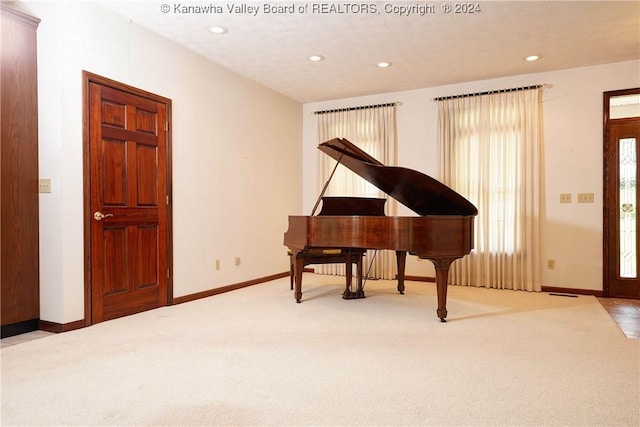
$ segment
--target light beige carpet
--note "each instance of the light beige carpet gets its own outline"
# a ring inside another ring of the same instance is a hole
[[[428,283],[408,282],[405,296],[397,294],[391,281],[369,281],[366,286],[367,299],[346,301],[340,298],[344,278],[304,274],[303,303],[296,304],[287,278],[180,305],[167,307],[2,349],[2,425],[297,425],[442,425],[615,425],[640,426],[640,341],[626,338],[593,296],[571,298],[521,292],[449,287],[449,323],[441,324],[436,315],[435,286]]]

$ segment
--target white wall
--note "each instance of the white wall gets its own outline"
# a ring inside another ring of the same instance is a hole
[[[482,81],[394,93],[306,104],[303,108],[303,211],[309,213],[317,196],[317,136],[315,111],[319,110],[398,101],[402,103],[397,111],[398,143],[398,164],[423,172],[435,178],[439,176],[437,141],[437,109],[434,97],[537,84],[550,84],[543,95],[545,161],[544,212],[541,230],[542,239],[543,285],[577,289],[602,290],[603,130],[603,91],[640,87],[640,60],[612,64]],[[407,275],[434,276],[432,264],[408,257]],[[595,204],[576,204],[577,194],[583,192],[595,193]],[[559,204],[559,193],[572,193],[573,204]],[[555,270],[546,269],[546,259],[555,259]],[[401,215],[416,215],[406,208]]]
[[[40,194],[41,319],[60,324],[84,319],[84,278],[82,110],[82,69],[172,99],[174,278],[174,296],[180,296],[287,271],[288,262],[282,242],[289,214],[299,211],[301,204],[301,105],[236,74],[91,2],[27,2],[23,4],[42,20],[38,30],[39,140],[40,177],[52,179],[52,194]],[[220,260],[221,270],[215,270],[215,260]],[[235,256],[242,258],[239,266],[234,265]]]

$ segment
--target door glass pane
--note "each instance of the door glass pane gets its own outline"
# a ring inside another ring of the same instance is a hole
[[[620,277],[625,278],[637,278],[636,254],[637,242],[636,219],[636,171],[637,167],[636,144],[635,138],[625,138],[619,140],[619,156],[620,160],[619,169],[619,198],[620,216],[619,220],[620,228]]]

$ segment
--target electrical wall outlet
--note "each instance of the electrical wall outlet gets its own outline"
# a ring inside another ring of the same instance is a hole
[[[555,267],[555,260],[551,259],[548,259],[547,262],[547,269],[554,269]]]
[[[572,199],[571,193],[561,193],[560,196],[560,203],[571,203]]]
[[[39,180],[39,192],[42,193],[51,193],[51,179],[47,178],[45,178]]]
[[[594,203],[594,193],[578,193],[578,203]]]
[[[216,260],[215,263],[215,269],[218,270],[220,269],[220,260]]]
[[[235,260],[235,264],[236,266],[240,265],[241,261],[240,257],[236,257]]]

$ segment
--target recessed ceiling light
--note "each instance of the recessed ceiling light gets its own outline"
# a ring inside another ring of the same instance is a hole
[[[393,64],[390,62],[381,62],[377,63],[377,66],[381,68],[387,68],[391,66]]]
[[[530,55],[525,58],[525,60],[529,62],[533,62],[539,60],[540,58],[540,56],[538,55]]]
[[[210,25],[212,26],[207,27],[208,31],[209,31],[214,34],[225,34],[228,32],[228,28],[223,26],[214,25]]]
[[[320,55],[312,55],[308,57],[309,60],[313,62],[317,62],[321,61],[325,59],[324,56]]]

